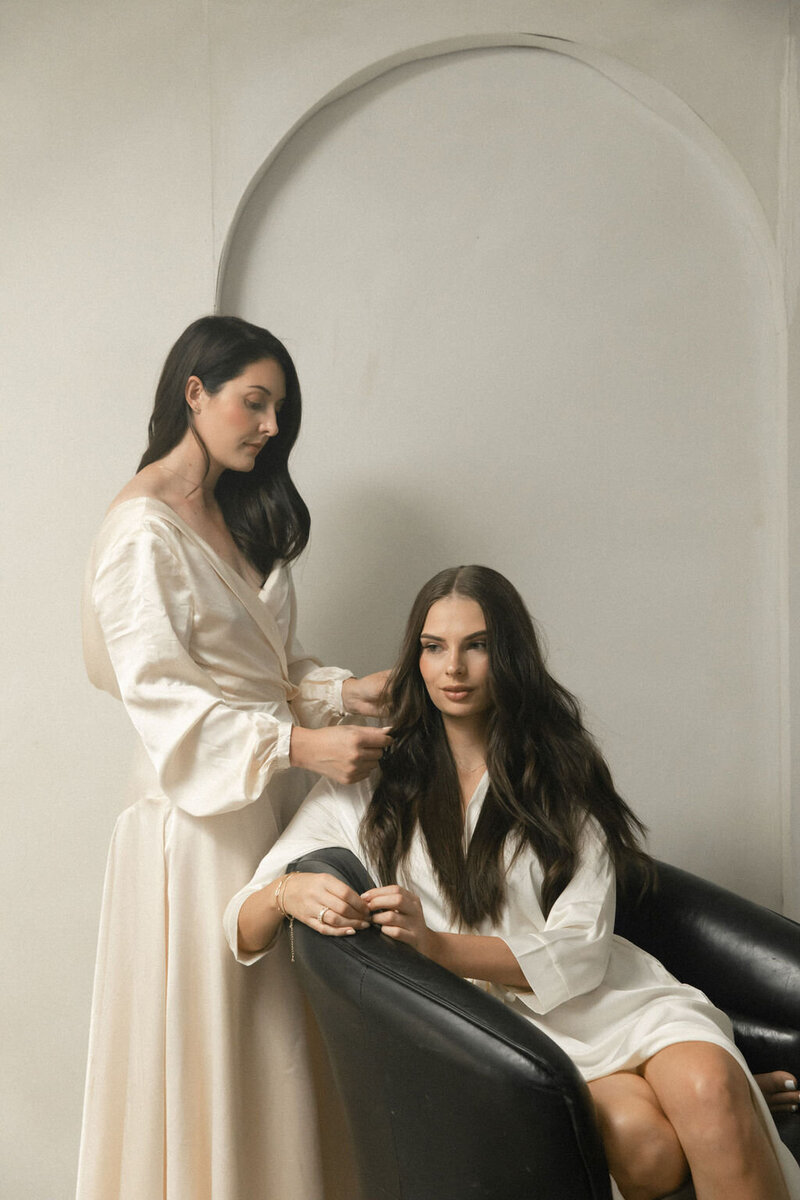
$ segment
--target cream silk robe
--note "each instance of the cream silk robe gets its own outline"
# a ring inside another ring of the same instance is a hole
[[[321,1194],[315,1106],[309,1077],[302,1003],[284,952],[263,972],[243,972],[228,954],[220,923],[225,905],[290,818],[313,779],[288,765],[292,723],[316,727],[341,720],[341,682],[350,673],[321,667],[296,642],[294,594],[288,570],[277,567],[258,593],[164,503],[139,497],[110,510],[93,547],[84,594],[84,650],[91,682],[122,700],[140,738],[132,804],[119,817],[113,835],[104,890],[93,1002],[77,1200],[319,1200]]]
[[[600,833],[591,822],[586,827],[578,870],[545,919],[540,905],[543,874],[538,859],[528,847],[515,858],[509,851],[506,860],[507,903],[497,925],[487,920],[470,932],[503,938],[514,954],[532,990],[523,994],[499,986],[480,984],[545,1032],[570,1056],[587,1081],[633,1067],[672,1043],[699,1040],[715,1043],[733,1055],[745,1070],[783,1170],[792,1200],[800,1200],[800,1168],[779,1137],[762,1095],[733,1043],[728,1017],[713,1006],[701,992],[674,979],[656,959],[614,933],[616,890],[613,866]],[[224,918],[226,937],[239,961],[250,965],[263,956],[238,953],[237,916],[246,897],[281,875],[289,863],[306,852],[328,846],[343,846],[365,861],[359,838],[359,824],[371,798],[370,781],[344,787],[322,779],[310,794],[289,826],[263,859],[251,881],[229,903]],[[421,834],[417,831],[400,883],[420,896],[427,925],[437,931],[460,932],[451,920]],[[465,842],[472,836],[489,783],[485,774],[468,805],[465,822]],[[279,952],[283,939],[279,937],[265,955]]]

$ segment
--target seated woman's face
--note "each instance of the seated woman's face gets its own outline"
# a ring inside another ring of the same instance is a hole
[[[484,615],[476,601],[453,593],[434,603],[428,611],[420,638],[420,671],[433,704],[448,718],[474,717],[486,711],[489,706],[489,660]]]

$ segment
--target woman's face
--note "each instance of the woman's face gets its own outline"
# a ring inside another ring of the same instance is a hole
[[[252,471],[257,456],[267,441],[278,433],[278,417],[286,392],[284,372],[274,359],[264,359],[251,364],[239,375],[226,382],[215,394],[209,395],[197,377],[190,377],[186,390],[186,399],[193,411],[195,429],[204,442],[213,464],[223,469]]]
[[[428,611],[420,638],[420,671],[433,704],[448,718],[472,718],[485,712],[489,706],[489,663],[486,628],[482,610],[476,601],[453,593],[434,603]]]

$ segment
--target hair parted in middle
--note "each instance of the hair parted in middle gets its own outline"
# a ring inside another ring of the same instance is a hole
[[[399,658],[387,685],[387,699],[392,718],[393,747],[381,762],[379,780],[361,826],[361,840],[368,857],[375,863],[382,883],[395,882],[408,855],[418,825],[452,916],[471,928],[485,919],[498,920],[505,903],[505,849],[509,837],[514,853],[529,844],[543,867],[542,905],[545,917],[576,871],[583,823],[588,815],[601,826],[619,879],[648,883],[652,861],[640,846],[646,830],[614,787],[609,768],[583,723],[579,702],[548,673],[535,625],[519,593],[503,575],[486,566],[474,565],[443,569],[423,586],[413,604]],[[464,852],[462,807],[457,773],[440,713],[431,700],[419,670],[420,638],[431,605],[452,594],[474,600],[483,612],[487,634],[490,706],[487,715],[487,751],[488,789],[468,850]]]

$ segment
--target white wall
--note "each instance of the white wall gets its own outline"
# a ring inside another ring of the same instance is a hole
[[[9,958],[0,1016],[5,1042],[0,1124],[0,1189],[3,1195],[59,1200],[73,1191],[93,954],[104,858],[113,820],[122,805],[127,736],[123,717],[82,678],[76,606],[86,548],[109,497],[132,470],[141,451],[155,378],[168,345],[191,318],[212,308],[221,249],[245,192],[282,137],[331,91],[386,56],[407,56],[414,46],[467,35],[529,31],[572,39],[634,68],[696,111],[751,186],[796,286],[790,125],[797,107],[786,63],[791,5],[773,0],[618,1],[610,4],[440,0],[303,0],[291,4],[198,2],[125,6],[105,0],[9,0],[1,20],[4,258],[2,311],[3,553],[4,680],[2,722],[6,824],[1,865]],[[763,354],[770,332],[754,327],[746,305],[719,336],[738,331],[747,380],[730,380],[696,416],[704,438],[719,425],[727,395],[735,394],[738,415],[721,452],[741,470],[741,495],[713,479],[706,484],[722,518],[720,556],[706,578],[742,582],[746,595],[726,623],[719,663],[740,730],[746,727],[749,698],[758,756],[730,781],[734,819],[709,853],[706,873],[736,886],[745,840],[768,879],[747,878],[749,892],[773,901],[781,871],[778,832],[788,799],[790,665],[785,644],[787,522],[800,514],[795,470],[788,509],[781,457],[788,445],[780,362]],[[638,696],[648,628],[643,611],[613,696],[606,695],[598,629],[587,629],[549,581],[544,598],[555,651],[567,682],[589,696],[618,771],[645,792],[648,758],[661,779],[675,764],[661,760],[662,732],[679,741],[687,713],[639,706],[639,725],[631,729],[626,691]],[[309,421],[298,461],[318,516],[303,586],[325,578],[333,596],[349,598],[354,578],[366,572],[374,598],[399,579],[400,558],[375,579],[351,551],[341,568],[327,547],[336,544],[335,514],[347,518],[349,546],[364,512],[363,489],[373,483],[353,430],[357,489],[346,491],[347,468],[326,477],[329,494],[310,477],[313,430],[329,419],[315,365],[324,327],[319,313],[307,324],[290,293],[284,332],[308,371]],[[697,866],[696,831],[707,832],[697,777],[713,781],[715,806],[724,805],[716,726],[706,738],[701,713],[671,817],[647,811],[664,844]],[[733,208],[727,239],[732,288],[749,262],[756,294],[766,285]],[[308,631],[333,647],[338,634],[316,586],[308,589]],[[559,552],[559,537],[541,535],[551,579],[569,570],[575,595],[581,594],[580,563]],[[371,650],[394,641],[379,604],[361,610]],[[435,568],[460,528],[451,514],[425,550]],[[671,550],[686,515],[671,479],[667,502]],[[348,344],[353,362],[385,334],[361,321],[362,339]],[[590,568],[606,600],[597,624],[613,619],[602,560]],[[489,547],[479,506],[467,504],[463,522]],[[690,495],[702,476],[695,442],[687,437]],[[730,653],[737,620],[745,636],[758,635],[740,659]],[[750,520],[738,560],[730,514]],[[409,565],[407,588],[429,572],[424,556]],[[381,367],[372,385],[388,397],[396,380]],[[426,511],[411,505],[410,527],[428,528]],[[695,704],[704,686],[682,661]],[[739,820],[751,801],[758,815],[744,831]],[[710,598],[699,615],[713,637]],[[658,533],[648,527],[640,534],[648,550]],[[337,370],[336,395],[350,382]],[[765,526],[753,523],[762,500]],[[789,429],[796,444],[795,403]]]
[[[393,655],[413,594],[442,565],[477,560],[499,566],[522,588],[551,643],[553,670],[584,698],[623,788],[651,828],[656,853],[711,872],[779,908],[781,680],[776,598],[782,583],[775,554],[782,512],[773,486],[777,451],[772,411],[781,377],[768,235],[751,217],[748,186],[713,160],[645,96],[551,45],[466,49],[396,68],[321,110],[287,145],[254,192],[233,238],[221,295],[223,310],[274,322],[296,347],[306,396],[306,433],[297,460],[298,477],[315,513],[315,538],[298,576],[305,624],[324,657],[366,668]],[[740,836],[755,800],[761,833],[755,845]],[[690,824],[675,821],[675,807],[692,813]]]

